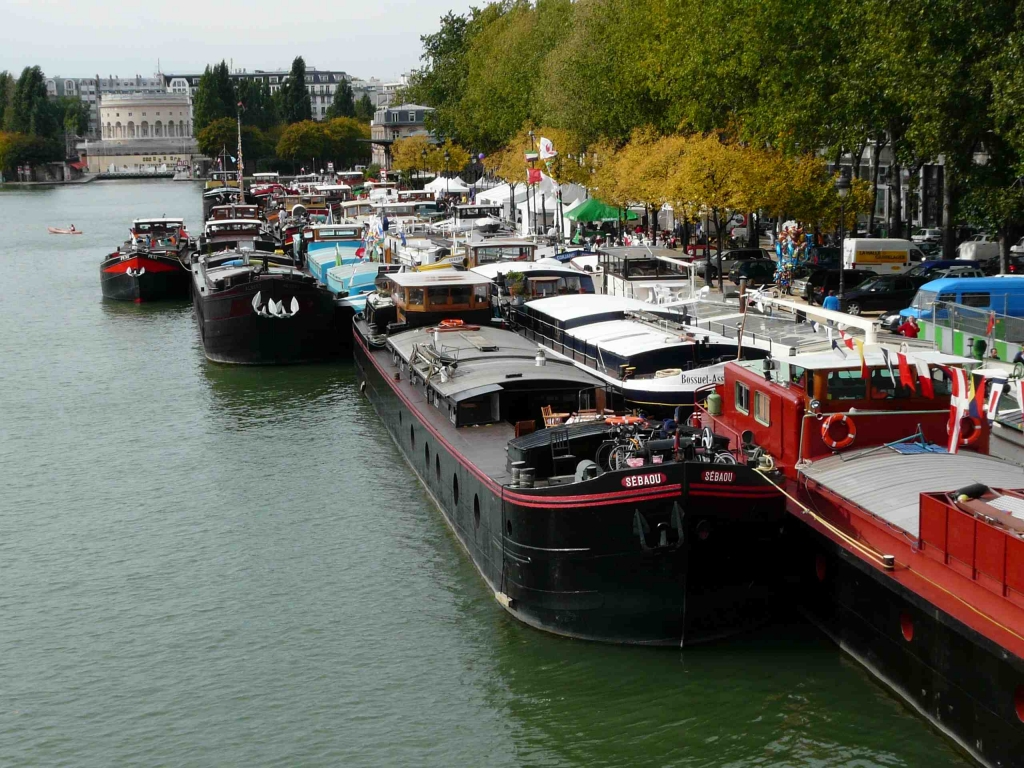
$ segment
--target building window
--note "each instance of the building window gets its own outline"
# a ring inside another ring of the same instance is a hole
[[[278,77],[276,76],[269,76],[269,82],[272,83],[278,83],[279,81]]]
[[[767,394],[759,391],[755,391],[754,396],[754,417],[757,422],[766,426],[770,426],[770,400]]]
[[[744,414],[749,414],[750,410],[750,392],[748,386],[740,382],[736,382],[735,387],[735,406],[736,410]]]

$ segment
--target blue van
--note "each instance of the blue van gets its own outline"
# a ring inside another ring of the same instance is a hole
[[[921,320],[932,321],[945,317],[945,311],[940,309],[936,317],[932,317],[934,302],[947,302],[1014,317],[1024,317],[1024,275],[998,275],[990,277],[958,278],[942,278],[925,283],[919,290],[909,307],[900,311],[901,318],[912,316]]]

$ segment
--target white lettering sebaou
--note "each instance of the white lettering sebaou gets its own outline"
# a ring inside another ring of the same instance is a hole
[[[735,472],[730,471],[712,470],[705,470],[702,478],[704,482],[721,483],[732,483],[735,478]]]
[[[662,473],[649,473],[647,474],[641,474],[633,475],[622,478],[621,483],[625,488],[639,488],[659,485],[665,482],[666,476]]]

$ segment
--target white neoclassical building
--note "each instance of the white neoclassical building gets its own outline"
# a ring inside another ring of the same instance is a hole
[[[188,95],[171,93],[156,94],[155,93],[103,97],[100,107],[101,138],[105,141],[148,139],[192,139],[192,130],[190,100]]]

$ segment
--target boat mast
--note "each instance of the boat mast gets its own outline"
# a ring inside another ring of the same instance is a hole
[[[240,195],[240,202],[244,202],[244,166],[242,150],[241,121],[241,112],[243,108],[242,102],[238,102],[236,111],[237,133],[238,138],[237,153],[238,158],[237,165],[237,172]]]

